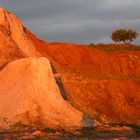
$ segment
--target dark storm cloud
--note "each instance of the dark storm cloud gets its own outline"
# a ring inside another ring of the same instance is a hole
[[[21,20],[25,26],[29,28],[32,32],[36,34],[40,37],[49,41],[63,41],[67,42],[86,43],[94,42],[95,43],[106,43],[111,42],[110,37],[112,31],[118,28],[133,28],[140,32],[140,15],[139,17],[140,0],[11,0],[7,1],[3,0],[0,0],[0,5],[10,11],[16,14]],[[136,42],[140,44],[140,38]]]

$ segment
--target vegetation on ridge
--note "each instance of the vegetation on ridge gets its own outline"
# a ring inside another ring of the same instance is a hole
[[[119,29],[113,32],[111,37],[113,41],[118,42],[124,42],[126,44],[131,44],[131,42],[133,42],[139,35],[140,34],[136,31],[132,29]]]

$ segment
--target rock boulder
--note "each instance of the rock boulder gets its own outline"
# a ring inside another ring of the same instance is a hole
[[[54,78],[49,61],[45,58],[26,58],[14,61],[9,63],[5,68],[0,71],[0,127],[5,128],[19,124],[30,126],[46,127],[51,128],[58,128],[79,127],[83,126],[83,118],[84,114],[74,108],[63,99],[60,93]]]

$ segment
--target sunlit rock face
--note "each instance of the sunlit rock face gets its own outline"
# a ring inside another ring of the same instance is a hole
[[[84,114],[74,108],[63,99],[60,93],[53,76],[49,62],[46,58],[27,58],[23,59],[17,60],[8,64],[0,73],[0,128],[4,128],[18,124],[21,124],[29,126],[35,126],[55,128],[60,128],[79,127],[86,126],[86,120],[85,123],[83,119]],[[90,125],[88,120],[87,125]]]
[[[31,42],[28,37],[27,33],[27,29],[24,27],[16,16],[2,8],[0,8],[0,66],[1,66],[7,62],[24,57],[35,57],[39,55],[39,53],[37,52],[35,47]]]
[[[84,118],[85,115],[81,112],[72,107],[68,102],[63,99],[61,95],[58,87],[54,78],[50,64],[48,58],[39,57],[43,55],[38,52],[37,48],[31,40],[29,36],[29,31],[24,27],[16,16],[2,8],[0,8],[0,80],[0,128],[7,128],[11,126],[23,125],[40,127],[61,128],[66,129],[71,127],[80,128],[84,126],[93,126],[93,123],[88,118]],[[37,40],[38,43],[43,41]],[[44,42],[45,46],[47,44]]]

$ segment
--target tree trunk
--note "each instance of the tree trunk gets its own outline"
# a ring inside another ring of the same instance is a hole
[[[129,40],[127,41],[123,40],[124,43],[128,45],[130,45],[132,41],[133,40]]]

